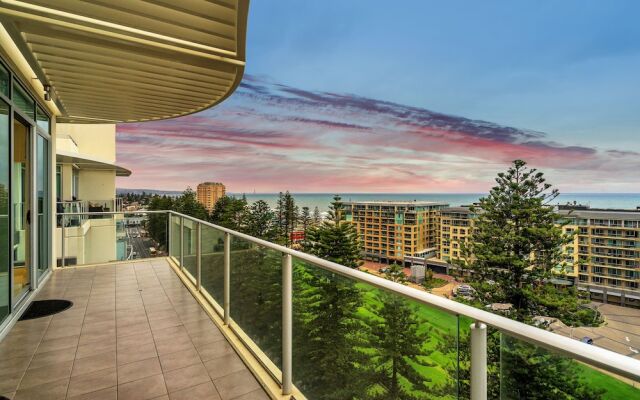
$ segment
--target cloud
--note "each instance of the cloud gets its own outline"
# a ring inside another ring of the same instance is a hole
[[[133,170],[133,175],[118,182],[119,186],[179,190],[205,180],[223,181],[231,192],[256,191],[271,192],[285,190],[304,192],[477,192],[486,190],[493,184],[493,177],[515,159],[523,159],[548,174],[551,182],[568,191],[595,191],[614,187],[619,191],[637,181],[636,171],[640,170],[640,160],[633,152],[611,149],[602,150],[578,145],[557,143],[543,133],[433,112],[429,110],[354,95],[304,90],[273,82],[267,78],[248,75],[243,81],[236,93],[222,105],[193,115],[163,121],[117,125],[118,162]],[[626,159],[624,164],[617,162],[622,156]]]

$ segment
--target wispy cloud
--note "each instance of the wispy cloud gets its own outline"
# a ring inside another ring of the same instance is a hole
[[[300,192],[340,191],[345,192],[475,192],[487,190],[493,184],[493,176],[518,157],[547,172],[552,183],[567,191],[634,191],[640,160],[634,152],[612,149],[600,149],[556,142],[543,133],[433,112],[428,110],[349,94],[309,91],[272,82],[264,78],[246,76],[238,91],[221,106],[193,115],[165,121],[118,125],[118,161],[133,170],[133,175],[118,182],[119,186],[161,189],[182,189],[204,180],[223,181],[232,192],[252,191],[269,192],[287,189]]]

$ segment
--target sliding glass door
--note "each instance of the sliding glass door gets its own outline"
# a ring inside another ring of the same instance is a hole
[[[48,139],[38,134],[36,137],[36,186],[37,229],[37,245],[36,254],[37,258],[36,267],[37,279],[39,280],[49,268],[50,263],[51,237],[50,239],[51,224],[50,212],[51,208],[49,191],[50,185],[50,176],[49,143]]]
[[[11,253],[10,246],[9,202],[10,184],[10,162],[11,158],[10,149],[10,137],[11,133],[10,124],[11,119],[10,108],[6,101],[0,100],[0,322],[6,318],[10,312],[10,257]]]
[[[31,288],[32,239],[31,235],[32,217],[31,175],[32,171],[31,146],[31,127],[22,122],[18,118],[14,118],[13,129],[13,160],[12,193],[13,229],[13,247],[12,251],[13,261],[13,286],[12,290],[13,298],[13,304],[17,304]]]

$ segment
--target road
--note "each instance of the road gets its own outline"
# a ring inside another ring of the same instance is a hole
[[[130,257],[138,259],[143,258],[147,258],[152,257],[150,253],[149,248],[153,246],[153,243],[151,239],[145,237],[141,237],[142,228],[135,226],[127,226],[126,231],[128,244],[133,247],[133,252],[136,252],[135,257]]]
[[[571,328],[566,326],[552,325],[552,330],[557,333],[570,337],[578,339],[588,336],[592,338],[594,345],[640,360],[640,310],[608,304],[594,303],[602,314],[606,322],[602,326],[593,328],[591,327]]]

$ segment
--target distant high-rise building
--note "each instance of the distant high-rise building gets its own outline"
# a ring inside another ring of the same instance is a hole
[[[405,202],[387,201],[365,201],[363,202],[345,202],[346,219],[353,222],[357,228],[363,248],[364,258],[368,260],[386,263],[393,262],[411,265],[413,258],[423,259],[436,254],[439,236],[438,227],[439,210],[449,206],[445,203],[414,201]]]
[[[222,183],[216,182],[202,182],[197,187],[197,199],[210,213],[214,207],[216,202],[221,198],[225,196],[226,191],[225,187]]]

